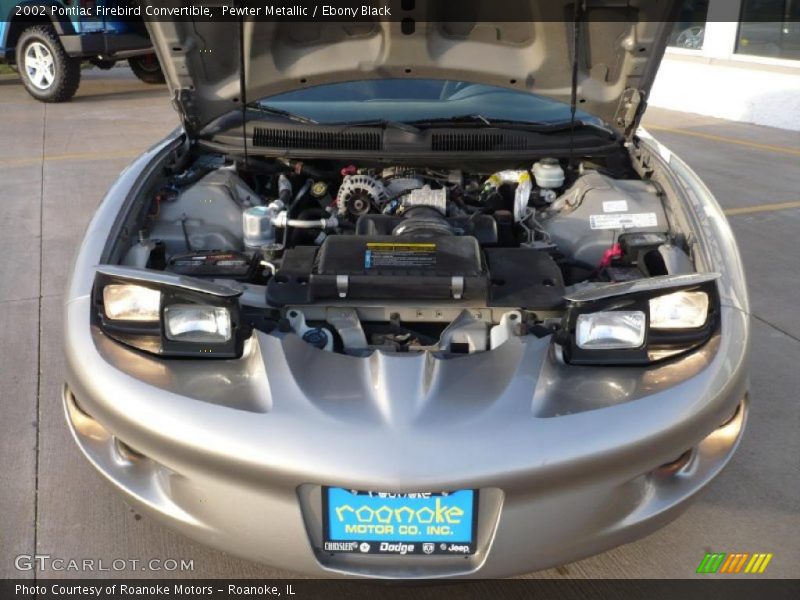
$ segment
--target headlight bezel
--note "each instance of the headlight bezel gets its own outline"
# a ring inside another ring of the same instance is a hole
[[[720,276],[714,273],[685,276],[652,278],[637,285],[627,285],[610,284],[602,288],[572,295],[568,302],[561,329],[555,340],[562,346],[565,362],[576,365],[644,365],[653,364],[686,353],[706,343],[720,328],[720,303],[716,280]],[[576,329],[578,317],[583,314],[616,311],[642,311],[645,315],[645,335],[643,344],[636,348],[614,349],[585,349],[578,346],[576,338]],[[679,329],[655,329],[650,326],[650,299],[684,291],[705,293],[708,297],[708,312],[704,323],[700,327]]]
[[[239,358],[242,354],[245,339],[250,335],[243,321],[238,298],[243,290],[197,279],[153,271],[121,267],[105,267],[97,270],[92,295],[92,323],[110,338],[136,349],[163,357],[204,358]],[[166,332],[165,309],[178,304],[186,304],[226,309],[230,317],[231,337],[223,342],[175,340],[168,337]],[[109,318],[105,312],[103,291],[107,285],[134,285],[160,292],[160,304],[157,321],[128,321]]]

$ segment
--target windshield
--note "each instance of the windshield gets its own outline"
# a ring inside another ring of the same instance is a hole
[[[541,124],[562,123],[570,120],[569,105],[529,93],[493,86],[460,81],[428,79],[376,79],[321,85],[268,97],[257,102],[256,106],[283,111],[323,124],[377,120],[413,122],[477,115],[489,121],[510,121]],[[579,110],[576,114],[577,119],[585,123],[602,124],[601,120]]]

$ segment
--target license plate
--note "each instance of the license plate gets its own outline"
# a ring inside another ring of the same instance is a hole
[[[343,552],[373,554],[465,555],[474,553],[477,519],[477,506],[478,496],[476,490],[462,490],[449,492],[396,494],[323,487],[323,550],[334,553]]]

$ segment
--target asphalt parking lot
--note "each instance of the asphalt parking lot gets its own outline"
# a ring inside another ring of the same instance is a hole
[[[31,100],[13,75],[0,76],[0,250],[3,260],[0,269],[0,451],[0,577],[34,577],[34,571],[17,572],[13,558],[21,554],[46,554],[67,559],[193,559],[194,571],[178,573],[129,570],[99,574],[104,576],[285,577],[293,576],[205,548],[133,512],[88,465],[70,439],[59,398],[65,370],[61,347],[62,297],[74,253],[92,213],[119,172],[144,149],[160,139],[179,124],[164,87],[143,85],[125,69],[84,71],[84,81],[73,103],[49,106]],[[653,535],[598,556],[534,575],[530,577],[690,578],[706,552],[769,552],[774,554],[765,577],[800,577],[800,350],[800,133],[651,109],[644,125],[696,170],[729,213],[746,266],[752,306],[751,415],[744,441],[729,467],[682,517]],[[86,573],[42,571],[37,577],[92,576]]]

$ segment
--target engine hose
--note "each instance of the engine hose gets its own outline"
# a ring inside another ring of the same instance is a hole
[[[290,236],[290,227],[308,228],[306,226],[293,224],[299,221],[287,217],[291,217],[293,211],[300,201],[308,192],[313,184],[313,180],[308,178],[302,187],[301,187],[287,206],[286,213],[287,218],[284,225],[286,229],[284,236],[284,240],[288,240]],[[281,177],[285,177],[283,174]]]
[[[289,206],[291,202],[292,187],[290,182],[288,178],[285,174],[280,174],[278,182],[278,187],[279,191],[278,196],[279,199],[284,206]]]
[[[191,170],[182,175],[176,175],[170,178],[170,183],[179,187],[187,187],[197,182],[214,169],[210,168],[200,168],[198,169]]]
[[[321,229],[332,228],[336,226],[335,220],[332,220],[326,218],[306,220],[298,219],[287,219],[286,224],[287,228],[308,229]]]
[[[312,221],[316,220],[318,222],[326,217],[327,213],[323,209],[315,208],[309,208],[300,212],[298,216],[298,220],[303,221]],[[306,229],[296,228],[291,232],[290,244],[297,245],[303,236],[308,234],[310,230]]]
[[[289,228],[312,229],[316,228],[327,229],[335,229],[339,224],[337,218],[333,216],[317,219],[288,219],[288,210],[280,213],[272,219],[273,226],[277,228]]]
[[[297,204],[309,191],[314,183],[313,179],[309,178],[300,189],[295,196],[292,202],[290,209],[297,205]]]

